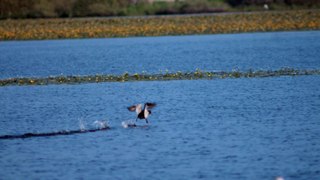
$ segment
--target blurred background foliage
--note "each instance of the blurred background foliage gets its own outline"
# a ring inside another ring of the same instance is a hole
[[[144,15],[154,15],[177,14],[203,13],[222,12],[245,11],[253,11],[266,10],[265,4],[267,4],[269,10],[307,9],[320,7],[320,0],[0,0],[0,19],[17,18],[50,18],[81,17],[104,16],[121,16]]]

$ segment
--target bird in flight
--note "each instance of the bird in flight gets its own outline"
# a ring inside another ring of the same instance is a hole
[[[143,109],[142,108],[142,104],[133,105],[129,107],[128,108],[129,111],[134,112],[134,110],[137,114],[136,122],[138,118],[141,119],[145,119],[146,121],[146,123],[148,123],[148,119],[147,119],[150,114],[151,114],[151,110],[150,109],[154,108],[156,105],[156,103],[151,103],[147,102],[146,104],[145,102]]]

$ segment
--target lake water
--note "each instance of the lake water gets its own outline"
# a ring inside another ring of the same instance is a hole
[[[284,67],[290,67],[303,69],[320,68],[320,62],[318,57],[320,57],[320,31],[309,31],[307,32],[288,32],[266,33],[231,34],[223,35],[180,36],[170,37],[127,38],[79,40],[20,41],[6,42],[0,42],[0,78],[21,77],[31,77],[65,75],[121,74],[125,72],[134,73],[140,73],[143,71],[150,73],[158,73],[165,70],[174,71],[193,71],[197,68],[208,71],[215,70],[223,70],[230,71],[237,68],[241,70],[256,69],[278,69]]]
[[[286,76],[282,77],[179,81],[106,83],[73,85],[23,86],[0,87],[0,136],[30,133],[54,132],[64,130],[78,130],[82,124],[88,129],[95,127],[94,121],[108,121],[111,129],[99,132],[60,136],[0,140],[0,179],[238,179],[273,179],[277,176],[282,176],[286,179],[316,179],[320,177],[320,76]],[[59,74],[96,74],[101,70],[105,73],[140,72],[144,70],[157,72],[161,69],[188,71],[196,68],[229,70],[233,68],[274,69],[285,66],[303,69],[320,69],[319,52],[315,48],[320,47],[320,41],[315,41],[320,35],[318,31],[305,32],[256,33],[246,34],[115,39],[73,40],[0,42],[1,78],[20,76],[45,76]],[[147,101],[156,102],[158,106],[153,109],[149,126],[143,121],[137,122],[138,128],[122,128],[121,122],[134,119],[136,115],[125,108],[130,105]],[[107,56],[108,61],[102,57],[101,53]],[[139,56],[137,49],[143,51]],[[11,68],[6,69],[3,62]],[[99,47],[105,45],[109,48]],[[266,52],[265,56],[260,51]]]

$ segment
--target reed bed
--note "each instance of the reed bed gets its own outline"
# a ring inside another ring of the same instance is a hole
[[[203,34],[231,33],[250,32],[279,31],[302,30],[316,30],[320,29],[320,10],[302,10],[298,11],[268,12],[246,13],[239,13],[208,15],[172,16],[131,17],[127,18],[80,18],[58,19],[38,19],[16,20],[0,20],[0,40],[60,39],[71,38],[95,38],[118,37],[147,36],[180,35]]]
[[[139,74],[137,73],[133,74],[125,73],[121,75],[99,75],[77,76],[54,76],[39,78],[14,78],[4,79],[0,80],[0,86],[23,85],[39,85],[62,84],[70,84],[91,83],[112,82],[153,81],[183,80],[211,79],[238,78],[255,78],[268,77],[291,76],[314,75],[320,75],[320,70],[300,70],[289,68],[283,68],[278,70],[261,70],[255,71],[251,70],[243,72],[236,70],[229,72],[216,72],[202,71],[199,69],[193,72],[180,72],[182,71],[174,72],[167,72],[160,74],[149,74],[143,73]]]

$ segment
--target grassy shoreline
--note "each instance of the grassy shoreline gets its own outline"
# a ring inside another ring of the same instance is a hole
[[[91,38],[129,37],[144,36],[186,35],[199,34],[220,34],[231,33],[254,32],[284,31],[303,30],[320,30],[320,10],[299,10],[297,11],[271,11],[248,13],[235,13],[213,14],[196,15],[168,16],[135,17],[97,18],[78,18],[56,19],[35,19],[13,20],[0,20],[0,40],[33,40],[56,39]]]
[[[148,81],[158,81],[181,80],[213,79],[238,78],[256,78],[269,77],[292,76],[316,75],[320,75],[320,69],[310,70],[300,70],[289,68],[283,68],[278,70],[261,70],[255,71],[251,70],[244,72],[239,71],[235,70],[228,72],[223,71],[219,72],[202,71],[198,69],[193,72],[169,72],[158,74],[144,74],[146,73],[139,74],[137,73],[133,74],[125,73],[121,75],[114,75],[110,74],[100,75],[94,75],[72,76],[53,76],[38,78],[28,77],[14,78],[4,79],[0,79],[0,87],[7,86],[12,86],[17,85],[19,86],[32,85],[69,84],[97,83],[108,82],[125,82]]]

